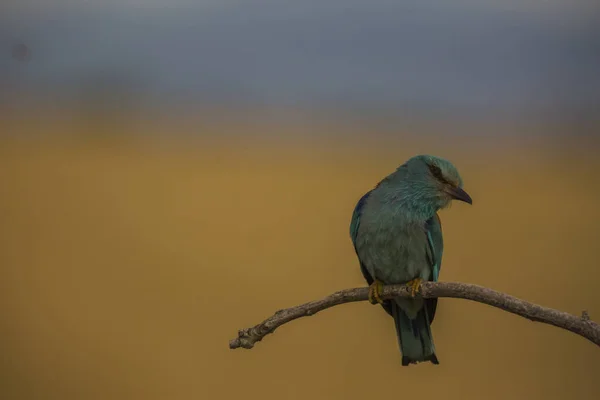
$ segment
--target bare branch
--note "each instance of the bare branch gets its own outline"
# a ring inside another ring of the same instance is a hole
[[[585,338],[600,346],[600,325],[590,320],[589,314],[585,310],[580,317],[571,314],[527,302],[518,298],[483,287],[471,284],[447,282],[423,282],[419,294],[424,298],[460,298],[478,302],[492,306],[534,321],[548,324],[568,330]],[[310,316],[331,307],[346,303],[368,300],[368,287],[341,290],[322,299],[279,311],[256,326],[238,331],[238,337],[230,341],[229,345],[230,349],[242,348],[251,349],[258,342],[282,325],[300,317]],[[411,297],[410,293],[405,285],[388,285],[383,288],[383,298],[388,299],[396,297]]]

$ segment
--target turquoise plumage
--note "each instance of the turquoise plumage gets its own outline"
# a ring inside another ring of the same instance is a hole
[[[354,210],[350,225],[350,235],[358,257],[362,274],[370,287],[370,299],[373,304],[381,304],[385,311],[394,319],[403,365],[426,361],[438,364],[430,326],[435,316],[437,299],[403,298],[381,301],[380,290],[382,284],[409,284],[414,294],[422,281],[437,281],[440,273],[443,251],[443,240],[441,224],[437,211],[446,207],[455,199],[472,204],[471,198],[462,188],[463,182],[456,168],[448,160],[428,155],[420,155],[412,158],[383,180],[374,188],[361,197]]]

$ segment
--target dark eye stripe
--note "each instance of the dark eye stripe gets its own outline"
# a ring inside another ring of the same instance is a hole
[[[448,184],[449,183],[445,178],[443,175],[441,170],[437,165],[429,164],[429,168],[433,176],[441,182],[444,183]]]

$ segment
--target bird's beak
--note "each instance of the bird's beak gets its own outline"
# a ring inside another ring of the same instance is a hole
[[[446,192],[454,199],[468,203],[468,204],[472,205],[472,199],[469,194],[462,189],[463,188],[453,187],[447,187],[447,188]]]

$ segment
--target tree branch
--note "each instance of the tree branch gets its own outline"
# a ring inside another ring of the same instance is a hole
[[[423,282],[419,294],[424,298],[439,298],[443,297],[467,299],[492,306],[537,322],[541,322],[565,329],[581,336],[600,346],[600,325],[590,320],[589,316],[585,310],[580,317],[571,314],[527,302],[518,298],[483,287],[471,284],[447,282]],[[277,311],[274,315],[253,327],[240,330],[237,337],[229,342],[230,349],[242,348],[251,349],[258,342],[282,325],[298,318],[313,315],[321,311],[334,306],[346,303],[368,300],[368,287],[340,290],[320,300],[314,301],[290,308]],[[383,288],[383,299],[390,299],[396,297],[411,297],[410,292],[405,285],[388,285]]]

